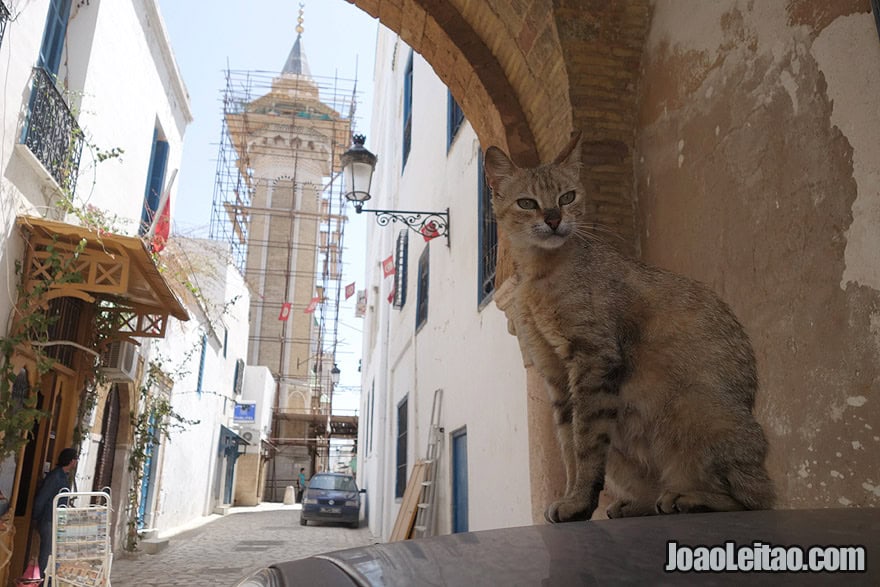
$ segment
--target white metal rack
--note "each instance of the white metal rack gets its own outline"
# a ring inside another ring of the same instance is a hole
[[[53,541],[51,558],[47,567],[47,576],[52,578],[52,586],[99,587],[109,587],[112,556],[110,536],[111,502],[109,491],[101,492],[74,492],[62,491],[53,499]]]

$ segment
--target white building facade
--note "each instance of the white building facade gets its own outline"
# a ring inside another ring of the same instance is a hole
[[[159,243],[150,237],[164,209],[172,219],[178,196],[173,182],[180,164],[185,129],[192,119],[187,92],[176,65],[156,0],[78,2],[71,0],[0,0],[0,60],[4,70],[0,91],[0,292],[0,336],[13,338],[22,312],[13,310],[42,278],[35,267],[51,245],[65,258],[81,243],[79,277],[62,286],[52,283],[46,300],[49,315],[58,318],[48,335],[53,363],[47,372],[39,371],[33,341],[24,341],[0,359],[0,365],[9,365],[47,416],[39,419],[29,443],[0,464],[0,488],[13,504],[15,539],[13,560],[0,570],[0,582],[21,572],[30,535],[30,514],[36,486],[66,445],[81,450],[76,483],[80,490],[112,488],[114,550],[121,550],[131,519],[141,528],[172,529],[234,501],[235,463],[247,445],[234,429],[235,403],[242,398],[248,330],[249,295],[241,275],[212,244],[171,238],[159,262],[180,271],[160,270],[152,254]],[[129,464],[137,428],[128,415],[144,408],[141,391],[147,381],[152,360],[162,364],[153,392],[164,394],[174,412],[192,423],[152,446],[137,493],[139,506],[131,509]],[[95,357],[102,354],[106,382],[94,387]],[[108,346],[94,335],[105,318],[103,333],[113,342]],[[128,352],[110,358],[108,347]]]
[[[365,318],[358,479],[367,492],[367,516],[371,531],[385,540],[391,536],[415,462],[426,458],[433,430],[437,439],[431,533],[444,533],[531,524],[527,419],[523,362],[515,337],[508,335],[506,318],[493,302],[496,237],[481,166],[482,147],[448,92],[429,65],[388,30],[381,26],[377,44],[373,132],[365,146],[379,156],[367,208],[442,212],[449,208],[449,237],[426,238],[396,222],[380,227],[366,211],[355,220],[368,223],[367,268],[367,310]],[[392,255],[397,265],[395,275],[386,277],[381,263]]]

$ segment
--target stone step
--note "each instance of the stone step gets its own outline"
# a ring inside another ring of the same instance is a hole
[[[148,554],[157,554],[163,550],[168,546],[169,542],[167,538],[163,539],[157,538],[150,538],[141,541],[140,543],[144,551]]]

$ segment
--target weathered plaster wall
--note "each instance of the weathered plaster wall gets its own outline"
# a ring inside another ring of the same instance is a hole
[[[779,507],[880,506],[880,411],[877,407],[880,371],[880,180],[880,69],[880,42],[867,1],[716,2],[656,0],[643,63],[636,162],[637,217],[644,259],[706,282],[732,306],[750,334],[756,349],[762,386],[757,411],[772,444],[768,465],[779,489]]]

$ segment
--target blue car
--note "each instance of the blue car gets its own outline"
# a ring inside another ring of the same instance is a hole
[[[308,521],[335,522],[345,523],[352,528],[358,528],[359,524],[360,502],[360,496],[365,490],[359,491],[353,477],[349,475],[336,473],[317,473],[309,481],[302,500],[301,525],[307,525]]]

